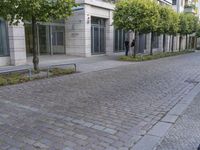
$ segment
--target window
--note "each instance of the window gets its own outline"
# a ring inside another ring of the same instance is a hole
[[[172,0],[172,5],[176,5],[177,4],[177,0]]]
[[[9,54],[8,48],[8,44],[7,41],[8,43],[7,30],[6,23],[2,20],[0,20],[0,56],[8,56]]]
[[[115,46],[114,51],[116,52],[120,52],[125,50],[125,45],[124,44],[126,35],[125,31],[121,29],[120,31],[120,29],[116,29],[115,32],[115,39],[114,37],[115,41]]]

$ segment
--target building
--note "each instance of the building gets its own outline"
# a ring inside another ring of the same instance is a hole
[[[179,13],[193,13],[191,14],[198,16],[199,18],[200,14],[200,1],[198,0],[173,0],[172,3],[174,10],[175,10]],[[188,45],[191,44],[193,48],[194,47],[195,47],[196,40],[195,39],[195,35],[191,35],[189,36]],[[181,48],[184,49],[186,48],[186,36],[182,36],[182,41]]]
[[[80,4],[79,7],[74,8],[74,12],[72,16],[66,21],[63,20],[52,23],[39,23],[37,27],[37,47],[39,55],[69,55],[86,57],[90,57],[94,55],[98,55],[103,54],[108,55],[112,55],[117,52],[121,52],[124,51],[124,42],[126,38],[134,39],[134,33],[126,33],[122,30],[116,30],[112,24],[113,20],[113,11],[115,7],[114,0],[76,0],[76,2]],[[22,23],[17,26],[10,26],[0,18],[0,66],[7,65],[21,65],[27,63],[27,57],[32,56],[33,50],[31,24],[27,22],[24,26]],[[149,53],[150,48],[151,34],[140,34],[139,39],[137,44],[139,49],[138,53]],[[182,12],[184,9],[185,3],[189,4],[193,2],[192,0],[157,0],[162,5],[172,5],[178,12]],[[154,38],[154,44],[153,42],[154,51],[163,51],[163,35],[155,35]],[[167,44],[165,49],[168,51],[171,49],[172,42],[170,36],[167,36],[165,39]],[[174,48],[177,49],[178,47],[178,42],[179,37],[177,36],[174,41]],[[195,2],[198,0],[194,0]]]
[[[125,32],[122,30],[115,30],[112,24],[113,12],[115,6],[112,2],[108,2],[103,0],[77,0],[75,1],[81,5],[74,9],[74,14],[66,21],[63,20],[58,22],[50,23],[40,23],[37,27],[37,48],[40,55],[71,55],[78,56],[89,57],[93,55],[103,54],[110,55],[116,52],[123,51],[124,49]],[[24,26],[22,23],[17,26],[11,26],[9,25],[1,19],[0,22],[0,66],[7,65],[19,65],[26,64],[27,58],[32,55],[33,51],[31,24],[27,22]]]

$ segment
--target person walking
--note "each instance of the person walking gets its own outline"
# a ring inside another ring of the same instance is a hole
[[[125,56],[128,56],[129,50],[129,41],[127,40],[125,40],[124,44],[125,42]]]

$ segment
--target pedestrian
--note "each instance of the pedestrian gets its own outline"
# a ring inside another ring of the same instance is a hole
[[[125,40],[124,44],[125,42],[125,56],[128,56],[129,50],[129,40]]]

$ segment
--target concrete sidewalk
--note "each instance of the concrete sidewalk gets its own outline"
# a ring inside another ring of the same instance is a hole
[[[197,150],[198,147],[200,143],[200,99],[200,92],[195,98],[194,100],[188,108],[179,118],[166,135],[161,143],[157,148],[156,150]]]
[[[42,68],[44,68],[50,65],[56,65],[66,63],[76,63],[77,65],[77,71],[84,73],[88,72],[104,70],[126,65],[131,64],[133,64],[133,62],[126,62],[118,61],[118,59],[120,55],[118,54],[111,56],[95,56],[87,58],[83,57],[79,57],[61,56],[40,56],[40,62],[39,66]],[[0,67],[0,72],[3,70],[18,68],[28,68],[32,67],[32,59],[30,56],[26,65],[16,66],[8,66]]]

